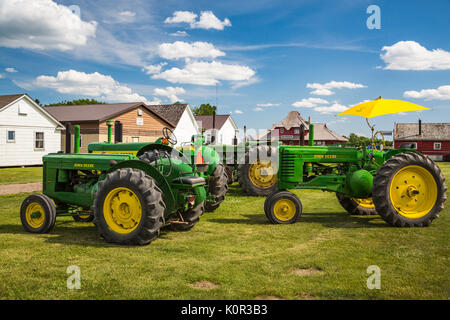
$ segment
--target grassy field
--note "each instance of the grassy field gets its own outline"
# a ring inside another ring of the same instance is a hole
[[[293,299],[450,299],[449,251],[450,203],[429,228],[402,229],[390,227],[377,216],[367,217],[351,217],[339,205],[333,194],[313,191],[296,192],[303,202],[304,213],[297,223],[292,225],[269,225],[263,213],[264,198],[246,197],[236,187],[232,187],[226,200],[216,212],[205,214],[198,225],[189,232],[181,233],[164,231],[159,239],[144,247],[124,247],[108,244],[98,238],[94,225],[73,222],[70,217],[60,218],[51,234],[37,235],[25,233],[20,224],[18,211],[25,194],[0,197],[0,299],[259,299],[270,298]],[[81,267],[81,290],[67,290],[66,285],[66,269],[70,264]],[[381,290],[370,290],[366,288],[367,268],[371,264],[381,268]],[[448,182],[450,176],[450,164],[442,164]]]
[[[25,183],[38,182],[42,181],[42,167],[27,167],[23,168],[4,168],[0,169],[0,185]]]

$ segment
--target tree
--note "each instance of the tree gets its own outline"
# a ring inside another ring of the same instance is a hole
[[[195,116],[204,115],[211,115],[215,112],[217,108],[216,106],[212,106],[209,104],[202,104],[198,107],[195,107],[192,109],[193,113]]]
[[[98,101],[94,99],[75,99],[77,100],[67,101],[66,100],[56,103],[46,105],[49,106],[54,106],[65,105],[69,106],[76,105],[81,105],[100,104],[107,104],[104,102]]]
[[[37,98],[33,100],[37,103],[35,104],[38,104],[40,106],[42,106],[42,104],[41,104],[39,99],[38,100]]]
[[[372,139],[367,137],[361,136],[356,135],[358,134],[352,133],[347,137],[345,136],[349,141],[344,145],[349,146],[353,146],[355,147],[360,146],[364,144],[368,146],[372,144]],[[375,139],[375,144],[378,145],[382,144],[382,140],[380,139]],[[391,146],[393,145],[393,141],[385,141],[386,146]]]

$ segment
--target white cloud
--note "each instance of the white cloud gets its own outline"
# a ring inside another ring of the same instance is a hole
[[[158,50],[158,54],[163,58],[168,59],[193,58],[214,58],[225,55],[225,53],[215,48],[213,44],[206,42],[194,42],[190,43],[182,41],[177,41],[173,43],[163,43],[159,45]]]
[[[35,0],[31,1],[15,0],[3,0],[0,9],[0,46],[15,48],[20,48],[44,50],[52,49],[65,51],[80,46],[86,45],[88,38],[95,37],[97,24],[95,21],[87,22],[83,21],[66,6],[58,4],[51,0]]]
[[[212,11],[203,11],[201,13],[199,21],[195,22],[191,24],[191,28],[211,29],[222,30],[227,26],[231,26],[231,21],[227,18],[225,18],[223,22],[215,16]]]
[[[187,62],[184,68],[182,69],[175,67],[156,75],[151,76],[154,79],[163,79],[172,83],[181,83],[201,85],[210,86],[218,84],[220,80],[233,81],[243,81],[248,80],[254,76],[255,72],[250,68],[246,66],[226,64],[214,61],[210,62],[199,62]]]
[[[179,23],[194,23],[198,15],[192,12],[186,11],[175,11],[172,17],[169,17],[165,19],[164,23],[170,23],[168,24]]]
[[[440,49],[429,50],[414,41],[400,41],[391,46],[384,46],[381,50],[386,52],[380,54],[381,60],[382,58],[387,65],[383,69],[392,70],[446,70],[450,69],[450,52]]]
[[[156,65],[148,65],[143,67],[142,70],[144,72],[147,74],[159,74],[161,71],[162,67],[163,67],[168,64],[164,62],[163,62]]]
[[[119,13],[120,16],[127,17],[133,17],[137,14],[135,12],[129,11],[123,11]]]
[[[183,100],[177,97],[177,95],[183,94],[187,92],[182,88],[180,87],[166,87],[165,89],[161,88],[155,88],[154,91],[154,95],[157,96],[168,97],[172,104],[178,101],[182,102]]]
[[[10,73],[14,73],[18,72],[15,68],[11,67],[7,67],[9,68],[5,68],[5,71]]]
[[[5,77],[5,75],[4,74],[0,74],[0,79],[6,78]]]
[[[339,113],[348,109],[349,108],[345,106],[338,103],[334,103],[333,105],[329,106],[325,106],[315,107],[313,110],[323,114],[330,114]]]
[[[242,111],[238,109],[237,109],[233,111],[233,113],[238,114],[243,114],[243,111]]]
[[[185,31],[176,31],[175,33],[171,33],[168,35],[178,37],[183,37],[188,36],[188,33]]]
[[[253,110],[253,111],[258,112],[263,111],[263,108],[259,107],[255,107]]]
[[[253,77],[248,80],[244,81],[234,81],[231,85],[231,86],[233,90],[247,86],[260,82],[260,79],[257,77]]]
[[[346,88],[350,89],[365,88],[366,86],[362,84],[354,83],[346,81],[331,81],[324,84],[316,83],[307,83],[306,87],[312,89],[316,89],[310,93],[316,95],[323,95],[327,96],[335,93],[330,89],[339,89]]]
[[[83,95],[91,97],[98,97],[106,101],[125,102],[149,102],[146,98],[134,92],[128,87],[119,83],[109,75],[104,75],[97,72],[91,73],[90,74],[73,70],[69,70],[67,71],[59,71],[56,77],[43,75],[37,77],[33,83],[34,86],[53,89],[62,94]]]
[[[201,11],[199,20],[197,20],[198,15],[192,12],[186,11],[174,11],[173,16],[165,19],[164,23],[170,23],[168,24],[179,23],[188,23],[192,29],[198,28],[199,29],[210,29],[223,30],[227,26],[232,26],[230,21],[227,17],[222,21],[216,17],[212,11]]]
[[[260,103],[262,104],[257,104],[258,107],[269,107],[276,106],[280,106],[280,103]]]
[[[404,97],[409,98],[419,98],[427,100],[450,100],[450,85],[443,85],[445,86],[441,86],[436,89],[425,89],[418,91],[405,91],[403,95]]]
[[[318,106],[318,105],[329,104],[329,103],[327,100],[319,98],[309,98],[305,99],[305,97],[303,100],[297,101],[292,104],[292,106],[297,107],[301,107],[312,108]]]

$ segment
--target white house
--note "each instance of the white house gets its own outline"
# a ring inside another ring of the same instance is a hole
[[[148,107],[156,113],[168,120],[175,125],[174,133],[177,139],[177,145],[180,145],[185,142],[190,142],[193,135],[200,133],[196,120],[189,105],[176,103],[172,105],[149,105]]]
[[[42,157],[47,154],[61,150],[61,131],[63,127],[59,122],[41,107],[26,94],[17,94],[13,95],[0,95],[0,167],[17,166],[38,165],[42,164]]]
[[[210,142],[214,127],[216,132],[216,139],[215,144],[221,144],[232,145],[238,129],[230,115],[215,115],[215,124],[213,124],[214,120],[212,115],[202,115],[200,116],[195,116],[198,126],[201,130],[205,132],[207,142]]]

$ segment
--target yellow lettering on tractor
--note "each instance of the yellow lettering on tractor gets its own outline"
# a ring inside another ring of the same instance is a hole
[[[337,155],[314,155],[314,158],[317,159],[324,159],[322,158],[329,159],[336,159],[337,157]]]
[[[88,164],[78,163],[74,163],[74,167],[77,168],[94,168],[94,164]]]

